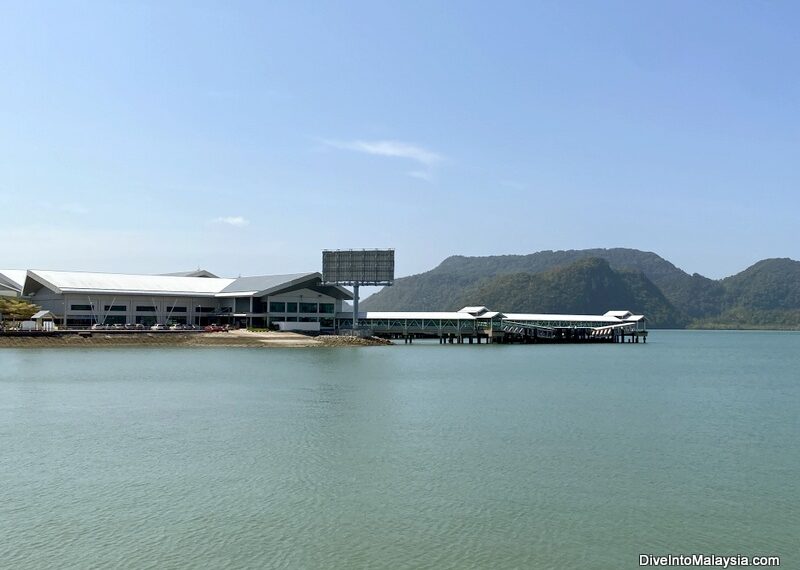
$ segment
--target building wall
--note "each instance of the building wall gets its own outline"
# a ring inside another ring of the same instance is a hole
[[[50,311],[59,317],[59,324],[69,326],[90,326],[95,323],[110,324],[142,323],[147,325],[156,323],[169,324],[173,323],[204,324],[213,320],[220,307],[216,298],[200,297],[130,295],[57,294],[43,288],[31,298],[32,302],[44,309]]]
[[[116,324],[141,323],[146,325],[182,323],[193,324],[227,323],[245,326],[267,326],[275,322],[319,322],[322,328],[334,327],[334,315],[342,310],[342,301],[309,289],[304,289],[284,294],[252,299],[252,310],[250,297],[186,297],[142,295],[84,294],[57,294],[43,287],[29,300],[42,308],[58,316],[57,325],[71,327],[88,327],[95,323],[106,324]],[[235,318],[234,314],[247,315]]]
[[[322,328],[334,327],[335,314],[342,310],[342,301],[309,289],[304,289],[284,294],[271,295],[263,301],[267,309],[269,317],[269,324],[276,322],[320,322]]]
[[[14,289],[8,288],[4,285],[0,283],[0,296],[9,297],[16,297],[20,294]]]

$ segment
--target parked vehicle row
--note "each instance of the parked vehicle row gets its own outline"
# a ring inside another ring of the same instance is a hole
[[[137,323],[135,324],[95,324],[91,326],[91,330],[150,330],[154,331],[177,330],[184,330],[188,331],[193,330],[199,331],[204,329],[204,327],[196,325],[182,324],[164,325],[166,324],[155,324],[151,326],[147,326],[141,323]]]

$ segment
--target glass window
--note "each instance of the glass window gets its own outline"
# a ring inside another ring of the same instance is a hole
[[[295,302],[290,302],[286,303],[286,312],[291,313],[296,313],[298,310],[298,304]]]
[[[302,303],[302,301],[299,305],[300,313],[317,313],[317,303]]]
[[[210,313],[214,312],[214,307],[210,307],[199,306],[195,307],[195,312],[202,313]]]
[[[136,311],[139,312],[156,312],[156,309],[157,310],[155,306],[136,306]]]
[[[72,311],[91,311],[93,306],[89,305],[71,305],[71,307],[70,307]]]
[[[299,322],[316,322],[318,321],[318,317],[300,317],[299,320]]]
[[[285,308],[286,303],[282,302],[270,302],[269,305],[269,312],[281,312],[279,313],[285,312],[286,306]]]
[[[320,303],[319,306],[319,313],[329,314],[333,314],[334,312],[334,304],[332,303]]]
[[[105,305],[104,308],[105,311],[108,311],[123,312],[127,311],[127,307],[124,305]]]
[[[321,327],[332,328],[334,325],[334,319],[332,318],[320,318],[320,323]]]
[[[183,306],[176,306],[174,307],[168,307],[166,308],[167,312],[187,312],[187,307]]]

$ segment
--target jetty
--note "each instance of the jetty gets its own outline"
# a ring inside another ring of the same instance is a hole
[[[648,335],[646,317],[626,310],[611,310],[602,315],[583,315],[504,313],[493,311],[483,306],[467,307],[455,312],[359,312],[355,328],[363,334],[392,339],[401,339],[410,344],[416,339],[438,339],[440,344],[520,343],[524,344],[555,343],[645,343]],[[343,312],[336,315],[337,330],[344,332],[353,330],[353,312]]]

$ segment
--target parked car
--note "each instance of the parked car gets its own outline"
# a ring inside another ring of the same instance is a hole
[[[217,325],[209,325],[204,328],[205,333],[206,332],[228,332],[228,330],[224,327]]]
[[[157,331],[162,331],[167,330],[167,327],[165,325],[161,324],[156,324],[152,326],[151,325],[150,330]]]
[[[106,325],[96,323],[91,326],[91,330],[106,330]]]

